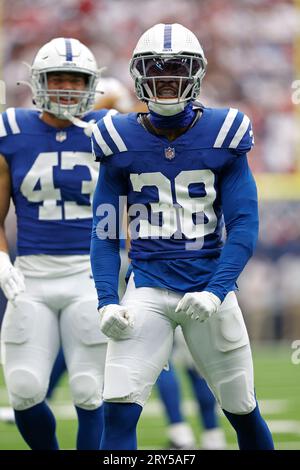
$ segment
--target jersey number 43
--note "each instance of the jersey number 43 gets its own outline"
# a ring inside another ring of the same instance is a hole
[[[23,196],[29,201],[33,203],[40,203],[38,216],[40,220],[80,219],[91,217],[91,198],[96,184],[98,173],[96,167],[93,166],[93,157],[91,153],[85,152],[79,152],[65,151],[61,152],[60,167],[61,170],[73,170],[76,165],[80,165],[88,168],[90,175],[90,180],[82,180],[81,185],[81,195],[86,195],[88,198],[87,204],[79,204],[74,200],[63,201],[62,196],[61,189],[54,186],[54,180],[53,169],[59,165],[59,152],[43,152],[38,155],[34,163],[23,180],[20,189]]]

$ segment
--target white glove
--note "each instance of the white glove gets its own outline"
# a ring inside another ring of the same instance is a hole
[[[0,251],[0,285],[5,295],[8,300],[13,302],[20,293],[25,291],[25,285],[23,273],[13,266],[7,253]]]
[[[107,336],[114,339],[121,339],[128,330],[128,328],[132,328],[134,324],[134,319],[133,315],[129,312],[127,308],[123,306],[115,304],[111,304],[101,308],[99,311],[100,315],[100,328],[103,333]]]
[[[175,312],[182,312],[193,319],[203,322],[216,312],[221,304],[221,300],[217,296],[210,292],[206,291],[201,291],[203,292],[186,293],[183,297],[179,302],[176,308]]]

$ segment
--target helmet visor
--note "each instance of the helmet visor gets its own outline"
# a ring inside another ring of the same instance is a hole
[[[132,66],[132,70],[135,70],[142,78],[163,77],[180,77],[188,79],[196,75],[204,69],[204,65],[202,60],[200,57],[181,55],[175,57],[151,56],[144,56],[134,59]]]

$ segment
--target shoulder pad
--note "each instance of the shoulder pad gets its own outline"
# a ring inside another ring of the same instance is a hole
[[[21,110],[13,108],[8,108],[7,110],[0,115],[0,137],[4,137],[8,135],[15,134],[19,134],[21,131],[19,126],[19,122],[18,115]]]
[[[235,154],[240,154],[248,152],[254,144],[253,133],[250,118],[235,108],[230,108],[226,109],[215,110],[217,121],[219,120],[218,133],[213,144],[213,148],[224,148],[231,149]]]
[[[90,121],[93,120],[96,122],[103,118],[106,114],[111,113],[112,115],[117,113],[117,111],[113,109],[108,110],[110,109],[100,108],[102,109],[93,110],[89,112],[82,117],[82,120],[86,121]]]
[[[127,115],[118,115],[116,110],[110,110],[103,118],[94,125],[92,137],[92,145],[93,151],[96,161],[100,161],[109,156],[116,153],[125,152],[128,150],[121,131],[123,122]]]

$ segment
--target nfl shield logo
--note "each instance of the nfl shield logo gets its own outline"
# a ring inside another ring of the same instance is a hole
[[[166,159],[170,160],[174,159],[175,155],[175,148],[173,148],[169,147],[165,149],[165,155]]]
[[[63,131],[61,131],[56,133],[56,141],[60,142],[60,143],[64,142],[67,138],[67,133]]]

